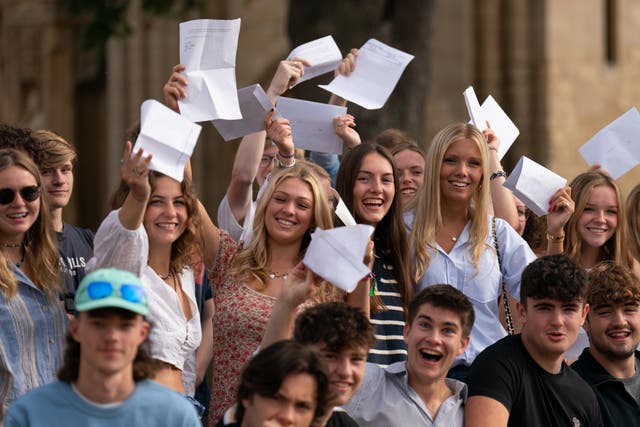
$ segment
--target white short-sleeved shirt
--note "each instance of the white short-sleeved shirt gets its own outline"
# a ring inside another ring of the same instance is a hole
[[[113,267],[129,271],[139,276],[147,291],[149,311],[147,318],[152,324],[149,336],[151,347],[151,356],[184,371],[191,366],[185,366],[185,360],[194,353],[201,341],[201,329],[200,318],[195,298],[195,281],[191,268],[184,268],[179,274],[181,288],[187,297],[192,315],[190,319],[186,319],[176,292],[172,289],[147,265],[149,246],[147,233],[142,225],[137,230],[126,230],[119,221],[119,209],[109,213],[98,229],[94,241],[94,257],[87,263],[86,271],[90,272],[99,268]],[[195,372],[185,372],[183,376],[195,382]],[[186,390],[195,388],[187,381]]]
[[[236,241],[243,241],[244,243],[243,247],[247,247],[252,237],[252,226],[256,208],[257,201],[252,201],[246,216],[241,226],[233,215],[226,193],[218,208],[217,216],[218,226],[221,229],[228,231],[230,236]]]
[[[487,245],[481,257],[477,271],[471,259],[470,222],[466,224],[461,234],[448,254],[438,246],[436,251],[429,249],[430,261],[425,273],[417,284],[418,290],[434,284],[450,284],[466,294],[472,302],[475,313],[475,320],[469,345],[466,351],[455,360],[454,366],[461,364],[470,365],[480,352],[506,335],[506,331],[501,326],[498,315],[499,311],[498,300],[502,290],[501,281],[505,281],[509,291],[514,297],[519,298],[521,275],[524,268],[537,258],[529,246],[508,223],[496,217],[496,228],[502,265],[502,275],[495,254],[491,229],[491,218],[489,218],[488,227]]]

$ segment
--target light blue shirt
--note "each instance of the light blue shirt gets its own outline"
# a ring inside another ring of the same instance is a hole
[[[467,388],[465,384],[453,379],[445,379],[446,384],[453,394],[442,403],[434,419],[430,414],[425,405],[414,389],[409,386],[406,368],[406,362],[397,362],[384,369],[375,364],[367,363],[362,384],[356,393],[347,404],[342,406],[352,418],[357,422],[360,427],[405,427],[409,426],[462,427],[463,423],[464,402],[467,396]]]
[[[67,383],[57,381],[33,391],[18,400],[10,407],[5,420],[5,427],[100,427],[127,426],[144,427],[149,426],[200,427],[201,423],[192,404],[180,394],[150,380],[137,382],[133,393],[123,403],[112,405],[99,405],[91,403],[81,396]]]
[[[481,257],[478,270],[474,265],[471,258],[472,243],[469,239],[470,223],[468,222],[448,255],[439,245],[436,251],[429,249],[430,261],[427,270],[417,285],[419,291],[432,284],[450,284],[466,294],[474,305],[475,321],[471,332],[469,345],[464,353],[454,361],[454,366],[463,363],[469,366],[482,350],[505,336],[507,331],[500,325],[498,299],[502,290],[501,280],[505,280],[510,294],[519,299],[521,276],[523,269],[537,257],[529,246],[508,223],[496,217],[496,228],[502,265],[502,275],[494,249],[490,218],[488,224],[488,233],[485,249]]]
[[[14,267],[13,272],[18,282],[16,295],[7,300],[0,292],[0,424],[8,404],[30,390],[48,383],[55,379],[57,371],[61,365],[65,338],[68,328],[68,319],[57,297],[48,298],[21,270]]]

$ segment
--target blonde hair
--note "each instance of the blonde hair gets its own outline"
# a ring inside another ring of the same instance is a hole
[[[483,174],[478,188],[472,197],[469,208],[471,225],[470,236],[472,247],[472,263],[478,269],[479,263],[483,250],[487,247],[486,240],[488,233],[488,209],[490,201],[489,188],[489,172],[488,151],[484,136],[475,126],[464,123],[454,123],[446,127],[437,133],[433,139],[426,154],[425,169],[425,180],[422,190],[418,196],[414,223],[411,231],[409,243],[415,254],[415,279],[420,280],[429,265],[430,259],[428,248],[436,249],[436,233],[443,225],[440,173],[445,153],[452,144],[463,139],[468,139],[474,142],[480,153],[482,170]]]
[[[571,196],[575,204],[575,210],[569,219],[566,225],[565,251],[571,258],[580,263],[582,239],[577,228],[579,220],[583,213],[593,188],[600,186],[606,186],[612,189],[616,195],[617,211],[617,226],[613,236],[600,248],[598,261],[611,260],[618,264],[633,268],[633,256],[628,244],[626,219],[622,194],[614,179],[602,171],[584,172],[576,176],[570,184],[571,190]]]
[[[54,168],[64,165],[67,161],[72,163],[77,159],[77,154],[72,144],[59,135],[51,131],[45,130],[36,130],[31,133],[31,137],[33,142],[34,161],[41,170]]]
[[[268,279],[268,266],[270,262],[270,254],[268,250],[268,232],[265,225],[265,218],[266,208],[280,184],[288,179],[294,178],[305,182],[309,187],[313,196],[313,214],[311,228],[319,227],[323,229],[333,228],[332,214],[326,194],[320,185],[316,176],[311,170],[303,165],[297,165],[293,167],[279,170],[270,176],[269,181],[257,203],[253,226],[253,236],[250,244],[236,255],[234,265],[239,281],[249,281],[256,279],[265,287]],[[307,231],[300,243],[299,261],[302,257],[309,243],[311,229]]]
[[[46,293],[48,298],[54,298],[61,289],[61,284],[59,280],[59,256],[57,248],[57,242],[51,221],[51,217],[46,198],[46,192],[42,190],[42,180],[37,166],[25,153],[12,149],[0,149],[0,170],[13,166],[23,168],[33,176],[41,190],[39,199],[39,212],[37,218],[25,234],[23,242],[28,256],[33,260],[30,264],[33,274],[32,281],[40,289]],[[3,252],[0,264],[0,289],[4,297],[8,299],[14,297],[17,292],[17,281],[13,273],[9,260]]]

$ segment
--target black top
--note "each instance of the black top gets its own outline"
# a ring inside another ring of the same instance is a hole
[[[577,361],[571,366],[585,381],[591,385],[600,405],[604,426],[636,426],[640,425],[640,407],[637,402],[626,389],[622,381],[609,374],[593,357],[588,348],[583,350]],[[640,360],[640,352],[636,351],[635,355],[636,361]]]
[[[478,395],[491,398],[503,404],[509,412],[508,426],[513,427],[596,426],[602,426],[600,413],[595,395],[586,382],[563,362],[559,373],[553,374],[546,371],[530,356],[522,342],[521,334],[503,338],[480,353],[472,364],[468,379],[469,397]]]

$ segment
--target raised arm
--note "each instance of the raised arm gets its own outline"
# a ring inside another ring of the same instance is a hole
[[[316,283],[316,275],[301,262],[290,271],[285,282],[280,295],[274,306],[262,339],[261,348],[265,348],[270,345],[280,340],[290,338],[292,333],[295,320],[297,307],[312,297]]]
[[[186,97],[186,87],[188,83],[185,75],[181,74],[185,70],[185,66],[181,64],[177,64],[172,68],[172,73],[163,88],[163,94],[166,106],[179,113],[178,100]]]
[[[571,187],[565,186],[556,192],[550,201],[549,213],[547,215],[547,255],[558,254],[564,252],[564,238],[565,234],[564,227],[573,213],[576,205],[571,197]]]
[[[518,226],[518,215],[516,206],[512,192],[503,185],[506,180],[506,174],[500,162],[498,151],[500,141],[487,122],[488,129],[484,129],[483,133],[487,141],[489,152],[490,190],[494,216],[501,218],[508,222],[515,230]]]
[[[356,60],[359,52],[357,48],[352,48],[350,51],[343,59],[336,69],[334,73],[335,76],[341,75],[346,77],[350,76],[355,69],[356,64]],[[332,94],[328,104],[342,106],[347,106],[347,100],[337,95]]]
[[[131,156],[132,150],[132,145],[130,141],[127,141],[122,159],[121,174],[123,180],[129,188],[129,192],[119,212],[119,218],[122,225],[125,229],[134,230],[138,228],[142,223],[151,190],[148,177],[149,173],[148,167],[152,157],[151,155],[144,157],[144,153],[142,149],[138,150],[135,155]]]

